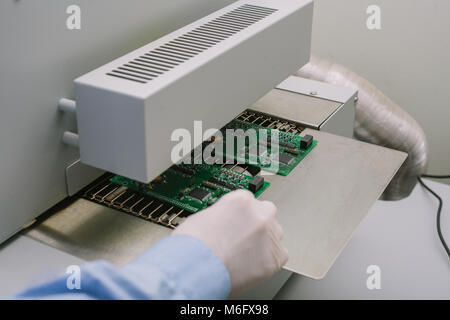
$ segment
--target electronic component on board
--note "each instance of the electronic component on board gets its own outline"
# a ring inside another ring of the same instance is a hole
[[[248,187],[250,192],[255,193],[261,189],[264,184],[264,178],[260,176],[256,176],[251,182],[250,180]]]

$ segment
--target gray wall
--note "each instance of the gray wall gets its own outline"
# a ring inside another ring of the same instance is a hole
[[[333,60],[346,66],[372,82],[381,90],[413,116],[423,127],[428,137],[430,153],[428,173],[450,174],[450,1],[444,0],[316,0],[314,21],[312,50],[316,55]],[[366,26],[367,15],[366,8],[372,4],[380,6],[382,23],[381,30],[370,31]]]

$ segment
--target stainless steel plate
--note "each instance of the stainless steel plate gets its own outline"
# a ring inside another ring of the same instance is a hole
[[[319,142],[315,148],[288,177],[276,176],[265,177],[272,185],[262,194],[261,198],[275,202],[279,210],[279,218],[285,232],[284,242],[289,251],[290,257],[285,269],[317,279],[323,278],[372,205],[376,201],[406,158],[406,154],[396,151],[306,128],[304,134],[312,134]],[[119,265],[129,262],[162,237],[170,234],[171,230],[126,214],[80,199],[65,209],[55,214],[28,232],[29,236],[86,260],[105,259]]]
[[[305,129],[304,134],[312,134],[318,141],[316,148],[287,177],[271,176],[266,179],[272,184],[260,198],[273,201],[279,209],[279,218],[285,233],[284,242],[289,251],[290,257],[285,269],[316,279],[323,278],[373,204],[380,196],[407,156],[405,153],[310,129]]]
[[[83,199],[79,199],[71,205],[53,215],[29,231],[26,235],[60,250],[89,261],[92,260],[103,259],[111,262],[118,266],[126,264],[130,262],[163,237],[169,235],[172,230],[127,214],[100,205]]]
[[[294,92],[277,89],[274,89],[251,106],[250,109],[268,114],[275,115],[281,118],[286,119],[300,123],[314,129],[319,129],[321,125],[327,121],[342,105],[342,103],[304,95]]]

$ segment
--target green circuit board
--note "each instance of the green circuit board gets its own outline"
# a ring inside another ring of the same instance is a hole
[[[262,179],[259,177],[255,178],[232,170],[214,165],[200,164],[199,165],[180,164],[171,167],[155,179],[149,184],[145,184],[117,175],[112,177],[110,181],[119,185],[160,200],[185,210],[191,213],[195,213],[217,202],[222,196],[231,191],[239,189],[249,190],[249,184],[255,179]],[[257,197],[269,186],[269,182],[263,182],[253,194]]]
[[[258,198],[270,185],[259,173],[263,170],[285,176],[293,170],[316,145],[317,141],[310,136],[304,137],[300,135],[304,128],[294,123],[260,114],[250,110],[243,113],[220,130],[222,138],[213,137],[210,141],[205,141],[197,150],[201,149],[200,156],[204,156],[203,150],[215,143],[222,141],[222,150],[214,154],[215,159],[212,163],[201,157],[200,162],[196,161],[197,154],[195,150],[188,156],[190,162],[177,164],[172,166],[149,183],[145,184],[119,175],[107,174],[84,193],[84,198],[101,204],[171,228],[175,227],[191,214],[198,212],[216,203],[221,197],[229,192],[240,189],[249,190]],[[233,141],[234,147],[230,153],[226,147],[230,140],[246,134],[250,128],[257,131],[256,139],[244,139],[244,143],[239,144]],[[232,129],[235,133],[227,136],[226,129]]]
[[[276,129],[271,129],[260,125],[237,119],[226,125],[221,131],[225,143],[220,155],[227,158],[233,158],[235,163],[242,163],[254,165],[266,171],[284,176],[286,176],[306,157],[317,144],[317,140],[310,140],[309,144],[305,147],[300,146],[305,137]],[[249,131],[249,129],[253,129],[256,134],[256,140],[251,141],[248,139],[239,146],[235,140],[234,147],[228,152],[226,146],[230,139],[235,139]],[[232,136],[227,135],[227,129],[232,129],[237,133]],[[239,134],[236,130],[241,130]]]

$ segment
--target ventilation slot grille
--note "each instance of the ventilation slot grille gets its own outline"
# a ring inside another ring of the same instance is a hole
[[[272,14],[278,10],[254,5],[245,4],[181,36],[111,71],[107,75],[132,81],[145,84],[163,74],[223,41]]]

